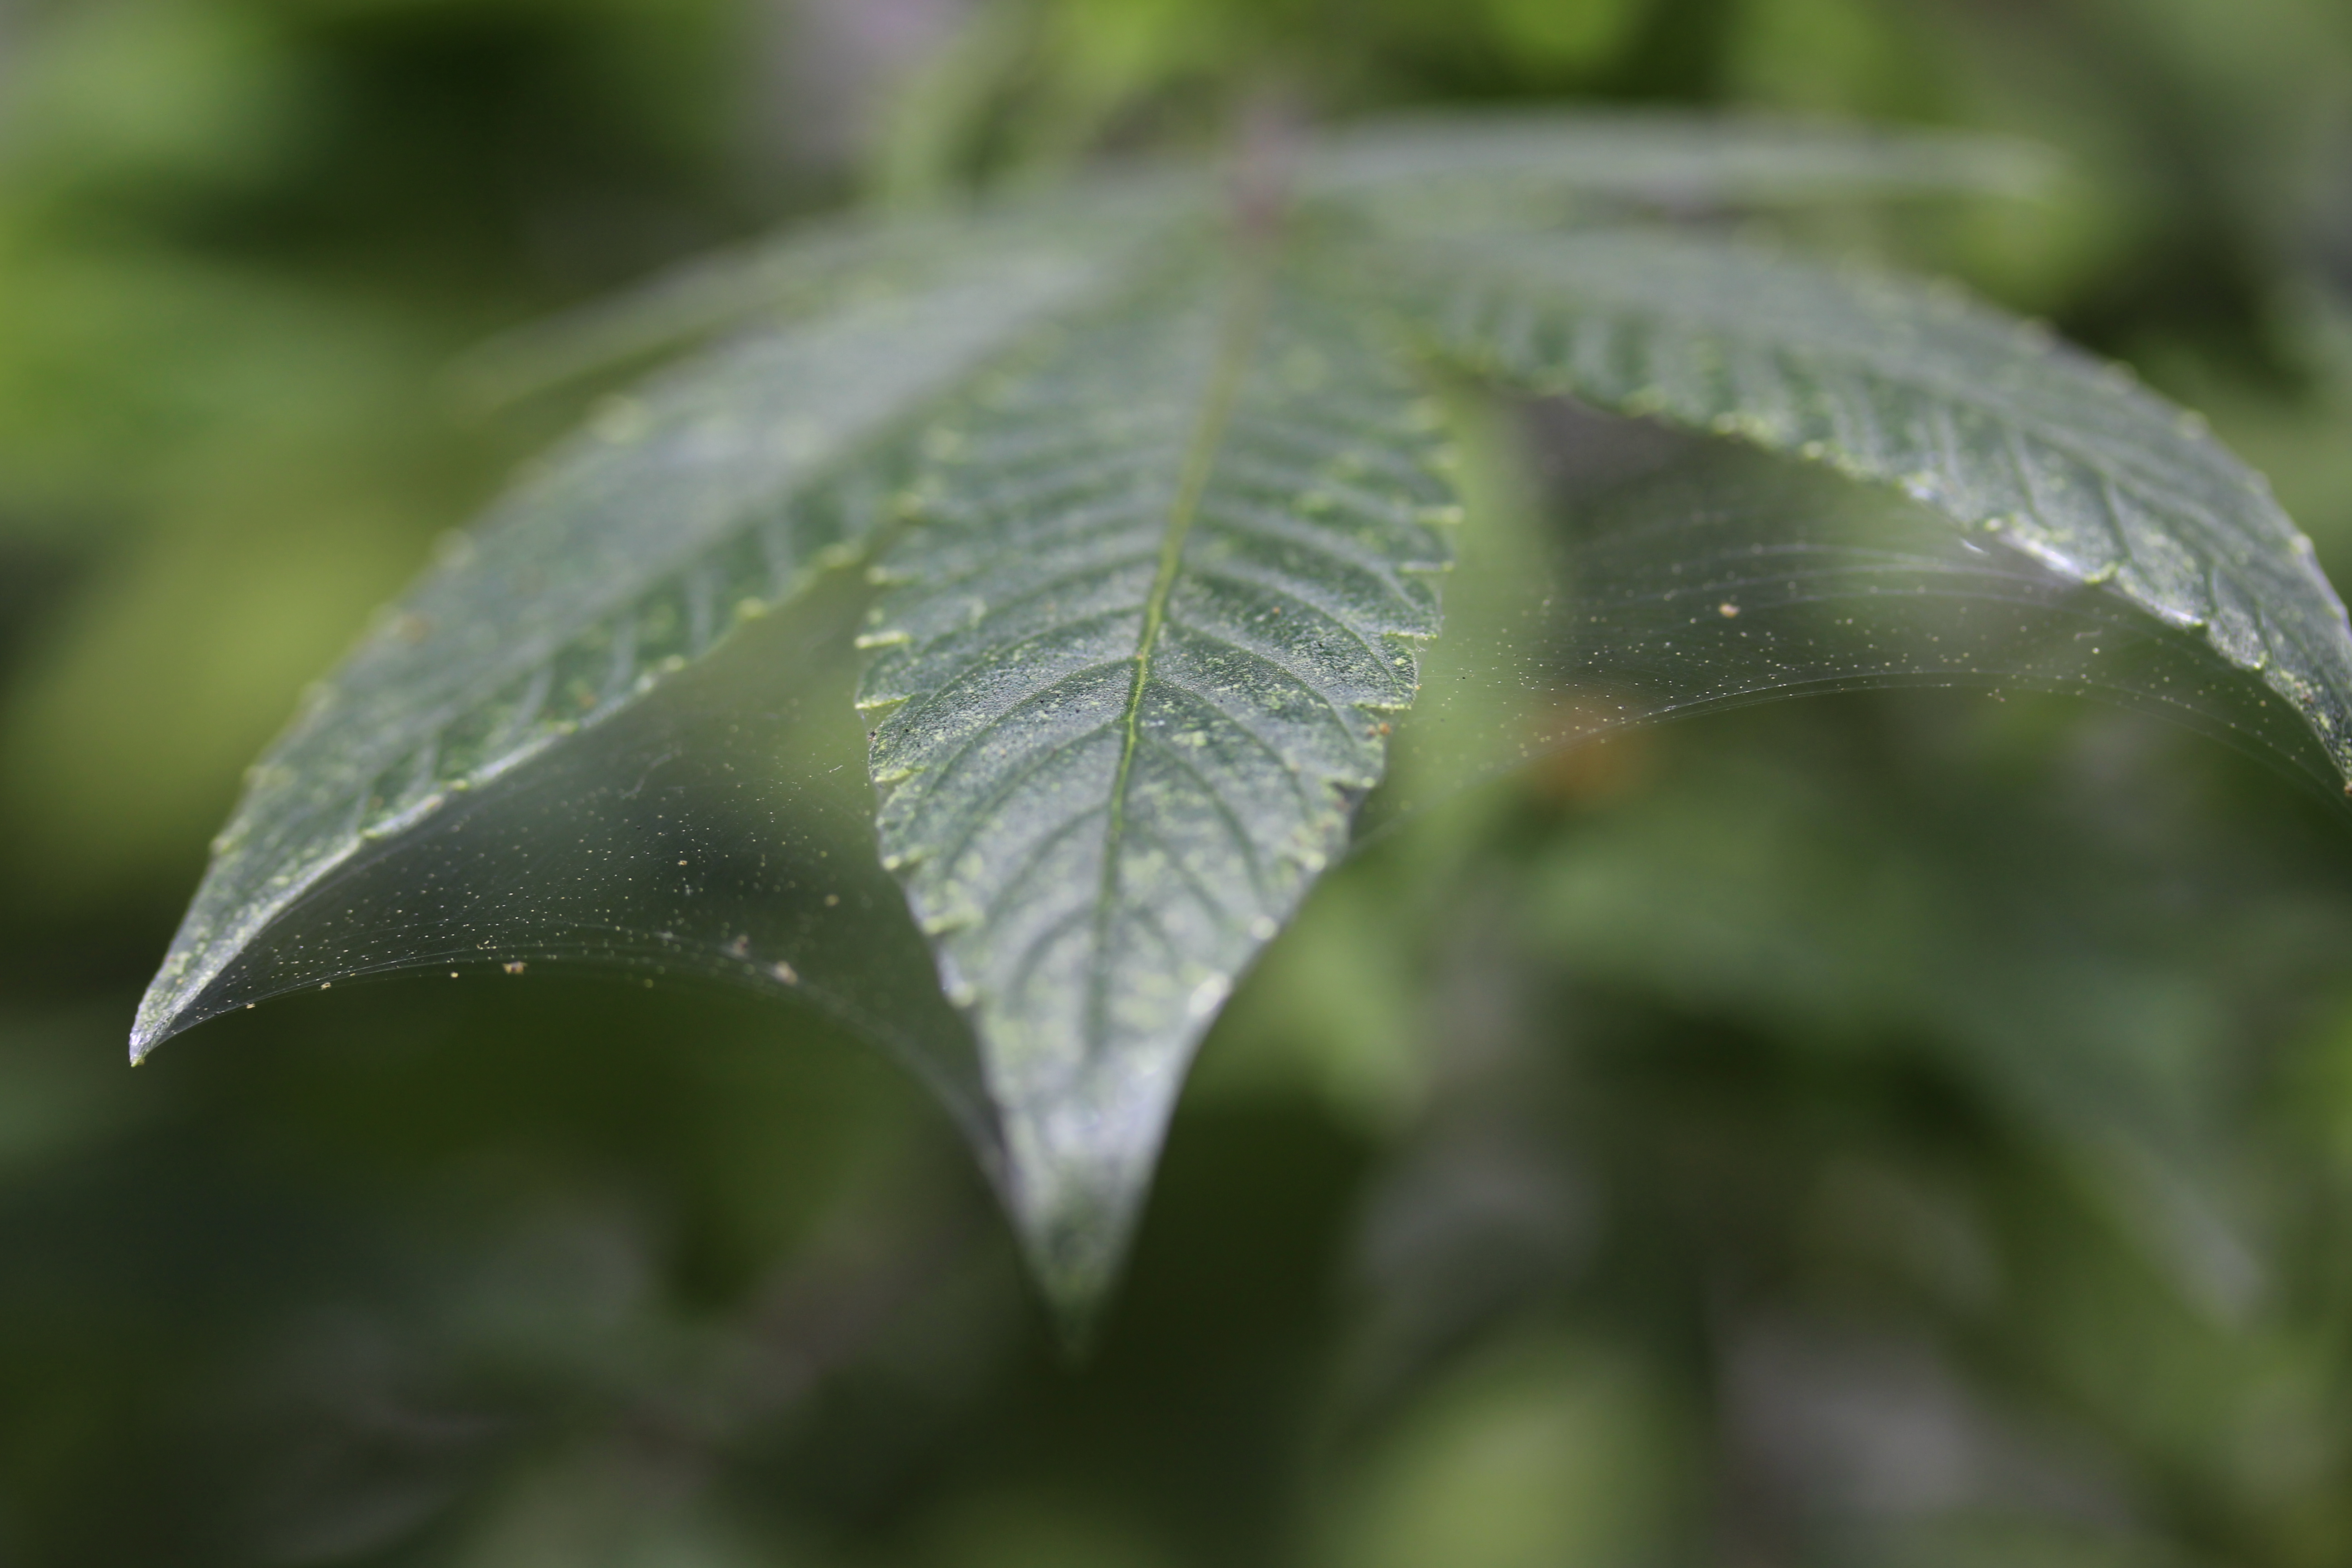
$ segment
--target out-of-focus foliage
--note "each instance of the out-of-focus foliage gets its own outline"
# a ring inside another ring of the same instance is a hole
[[[564,411],[467,426],[446,412],[437,369],[480,334],[861,187],[922,201],[961,176],[1036,177],[1090,151],[1206,142],[1236,104],[1274,95],[1322,110],[1559,95],[1849,112],[2039,135],[2074,161],[2075,192],[2050,207],[1822,218],[1813,237],[1949,271],[2133,363],[2267,471],[2340,582],[2352,571],[2352,22],[2332,0],[2065,0],[2034,7],[1861,0],[1288,5],[464,0],[16,0],[0,36],[0,1563],[1142,1564],[1643,1562],[2334,1564],[2352,1554],[2351,844],[2340,816],[2208,740],[2051,700],[1908,692],[1780,704],[1571,752],[1345,868],[1236,997],[1184,1106],[1129,1288],[1088,1369],[1063,1370],[949,1131],[889,1069],[843,1041],[730,1000],[551,977],[354,987],[226,1020],[132,1076],[119,1037],[248,757],[355,623]]]

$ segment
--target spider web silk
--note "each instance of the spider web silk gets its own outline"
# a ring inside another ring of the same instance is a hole
[[[2171,628],[2105,591],[2062,579],[1990,534],[1972,539],[1915,501],[1736,445],[1552,402],[1522,411],[1541,496],[1534,506],[1474,509],[1446,593],[1447,632],[1428,653],[1417,706],[1395,722],[1389,777],[1359,815],[1360,845],[1510,769],[1632,725],[1780,697],[1906,685],[2007,687],[2071,692],[2180,720],[2336,792],[2341,783],[2307,729],[2259,679],[2227,666],[2195,632]],[[411,969],[491,973],[543,968],[620,970],[650,982],[724,982],[816,1008],[898,1058],[938,1093],[1000,1184],[1007,1170],[970,1030],[940,994],[928,946],[877,856],[851,637],[872,590],[846,569],[808,596],[762,619],[638,702],[352,858],[283,911],[174,1020],[177,1029],[280,994]]]

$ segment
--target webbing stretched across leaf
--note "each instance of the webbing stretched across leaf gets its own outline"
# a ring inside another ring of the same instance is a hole
[[[2287,698],[2342,765],[2352,761],[2352,630],[2304,542],[2254,477],[2176,409],[2014,321],[1930,291],[1682,233],[1622,227],[1627,204],[1656,208],[2011,182],[2014,150],[1658,121],[1548,119],[1349,133],[1299,151],[1286,181],[1256,167],[1227,204],[1206,171],[1164,170],[913,224],[856,226],[713,267],[507,359],[510,388],[748,321],[744,336],[688,360],[640,397],[617,400],[385,617],[259,764],[137,1023],[134,1050],[255,994],[229,966],[270,933],[300,922],[362,851],[425,838],[452,794],[592,772],[591,743],[656,710],[677,670],[718,671],[735,620],[799,595],[828,567],[873,566],[865,685],[878,845],[976,1041],[1001,1137],[1004,1191],[1048,1291],[1082,1316],[1114,1274],[1191,1054],[1234,984],[1348,841],[1355,803],[1381,778],[1388,730],[1416,692],[1418,644],[1435,635],[1453,510],[1425,377],[1444,365],[1751,441],[1906,490],[1978,541],[2200,635]],[[347,948],[299,951],[268,970],[277,987],[355,973]],[[803,669],[787,658],[735,671],[770,708]],[[763,867],[775,815],[709,834]],[[465,928],[485,958],[527,900],[502,887],[499,910]],[[759,968],[821,995],[809,954],[762,951]],[[392,929],[366,957],[373,968],[424,957]],[[740,921],[708,940],[738,968],[751,949]],[[697,875],[667,848],[648,874]],[[804,888],[820,921],[839,894]],[[914,942],[887,884],[879,905]]]
[[[1422,242],[1382,252],[1403,304],[1438,349],[1511,384],[1733,436],[1889,484],[2082,583],[2104,584],[2172,626],[2200,628],[2219,654],[2263,679],[2304,714],[2340,768],[2352,769],[2352,630],[2305,538],[2277,506],[2265,481],[2210,437],[2200,421],[2037,329],[1917,284],[1654,231],[1601,231],[1464,244]]]
[[[856,550],[884,515],[897,481],[895,443],[910,413],[944,395],[1053,305],[1087,295],[1101,275],[1091,259],[1044,249],[1009,262],[999,257],[927,293],[872,302],[824,321],[745,339],[640,396],[606,405],[592,428],[504,502],[475,537],[463,540],[307,702],[301,715],[257,767],[163,968],[142,1000],[132,1039],[135,1057],[192,1021],[189,1006],[271,920],[371,840],[401,835],[446,803],[635,700],[664,675],[708,654],[732,622],[805,586],[833,550]]]

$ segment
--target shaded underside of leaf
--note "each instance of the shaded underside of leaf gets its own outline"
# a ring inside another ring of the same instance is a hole
[[[1745,439],[1893,486],[2074,581],[2104,585],[2173,626],[2197,628],[2232,665],[2257,673],[2305,717],[2339,768],[2352,775],[2352,629],[2306,539],[2278,507],[2265,481],[2206,434],[2200,421],[2041,331],[1925,286],[1662,233],[1616,230],[1454,245],[1427,242],[1383,250],[1402,302],[1440,350],[1509,384]]]
[[[867,644],[880,650],[866,679],[882,850],[937,945],[947,991],[974,1018],[1014,1174],[1013,1204],[1045,1286],[1066,1308],[1089,1306],[1115,1270],[1189,1057],[1235,980],[1346,843],[1352,805],[1381,776],[1387,720],[1415,693],[1415,641],[1435,635],[1449,496],[1433,467],[1435,421],[1405,362],[1344,303],[1310,295],[1264,259],[1200,255],[1139,297],[1071,329],[1031,364],[984,390],[969,425],[935,433],[918,523],[887,557]]]

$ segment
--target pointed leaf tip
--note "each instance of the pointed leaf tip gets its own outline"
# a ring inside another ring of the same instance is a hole
[[[1089,1353],[1119,1283],[1152,1184],[1177,1085],[1164,1081],[1157,1086],[1114,1085],[1101,1099],[1118,1108],[1112,1115],[1096,1116],[1066,1102],[1005,1117],[1012,1173],[1007,1205],[1025,1263],[1053,1319],[1064,1352],[1076,1361]]]
[[[937,952],[947,991],[973,1022],[992,1096],[1005,1118],[1012,1209],[1040,1284],[1069,1326],[1087,1321],[1115,1278],[1190,1059],[1234,984],[1348,841],[1352,805],[1384,770],[1383,720],[1413,700],[1419,641],[1435,633],[1450,494],[1426,458],[1435,444],[1412,370],[1361,311],[1321,295],[1271,258],[1212,252],[1182,259],[1119,305],[1076,322],[933,454],[925,484],[942,499],[887,557],[865,703],[883,710],[870,742],[880,846]]]

